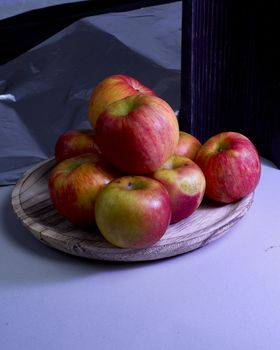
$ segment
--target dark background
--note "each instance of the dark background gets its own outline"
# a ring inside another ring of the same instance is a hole
[[[100,80],[112,74],[125,74],[133,76],[151,88],[161,97],[167,100],[179,114],[180,129],[193,133],[202,142],[219,131],[238,131],[248,136],[255,144],[260,154],[280,166],[280,123],[279,119],[280,81],[280,57],[278,21],[280,6],[277,1],[262,2],[225,0],[161,1],[94,1],[66,2],[58,6],[52,6],[56,1],[29,2],[30,8],[22,6],[28,2],[18,0],[11,3],[1,2],[1,15],[8,13],[0,22],[0,184],[14,183],[23,172],[34,163],[52,156],[55,142],[60,133],[71,128],[89,127],[87,119],[87,102],[92,89]],[[36,6],[42,8],[32,10]]]

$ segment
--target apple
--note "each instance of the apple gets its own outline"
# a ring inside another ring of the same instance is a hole
[[[123,176],[113,181],[104,188],[97,196],[95,210],[96,223],[101,233],[107,241],[116,246],[122,248],[134,248],[132,249],[146,248],[157,242],[164,234],[169,226],[171,215],[171,210],[169,196],[167,191],[162,184],[155,180],[144,176]]]
[[[139,94],[127,97],[110,104],[107,108],[99,117],[96,124],[96,141],[104,157],[118,169],[131,175],[143,175],[154,171],[159,167],[173,154],[178,143],[179,135],[179,131],[178,122],[174,112],[167,102],[158,97],[147,95]]]
[[[244,197],[254,191],[260,179],[261,167],[259,156],[257,150],[251,141],[245,136],[236,132],[222,132],[208,139],[201,147],[196,157],[196,162],[202,170],[206,179],[206,188],[205,195],[209,198],[222,203],[228,203],[236,201]]]
[[[180,131],[179,134],[179,139],[177,147],[174,153],[174,155],[182,156],[190,158],[192,160],[194,160],[198,151],[201,146],[200,142],[197,138],[190,134],[182,131]]]
[[[100,151],[96,143],[95,138],[95,131],[91,129],[79,129],[75,130],[71,130],[67,131],[60,135],[56,142],[55,147],[55,158],[58,163],[66,159],[83,154],[87,153],[100,154]]]
[[[139,93],[151,95],[155,95],[155,93],[137,80],[132,77],[124,75],[113,75],[108,77],[103,80],[94,88],[90,97],[88,109],[88,117],[92,127],[95,127],[98,116],[106,109],[109,104],[125,97]]]
[[[204,195],[206,183],[204,175],[202,171],[196,163],[187,157],[177,156],[172,156],[164,163],[162,167],[156,170],[151,176],[154,179],[162,183],[169,193],[172,212],[171,223],[175,223],[190,216],[200,205]]]
[[[95,201],[98,193],[111,181],[120,175],[106,163],[97,154],[84,154],[64,160],[56,165],[52,170],[48,180],[48,186],[51,200],[54,206],[63,217],[74,224],[84,228],[89,228],[95,226],[95,219],[94,215]]]

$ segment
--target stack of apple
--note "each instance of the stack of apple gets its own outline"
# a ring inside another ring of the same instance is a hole
[[[179,130],[177,118],[168,103],[156,95],[148,88],[132,77],[115,75],[107,78],[98,84],[93,91],[89,103],[88,116],[93,129],[81,130],[74,130],[63,133],[57,140],[55,148],[55,157],[58,164],[53,169],[49,178],[49,188],[50,196],[55,207],[63,217],[74,224],[87,229],[97,226],[106,240],[117,247],[128,248],[143,248],[151,246],[163,236],[169,225],[189,217],[200,205],[204,196],[222,203],[229,203],[238,200],[252,192],[257,185],[260,177],[260,160],[255,147],[247,137],[235,132],[224,132],[212,137],[203,145],[193,136]]]

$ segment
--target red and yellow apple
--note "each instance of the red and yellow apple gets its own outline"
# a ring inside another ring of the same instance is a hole
[[[95,127],[98,116],[106,109],[108,105],[118,100],[126,97],[132,95],[142,93],[142,94],[155,95],[154,92],[134,78],[129,76],[121,75],[113,75],[108,77],[103,80],[94,88],[90,97],[88,109],[88,117],[90,122],[93,127]]]
[[[127,97],[110,104],[104,112],[99,117],[96,124],[96,141],[104,157],[117,168],[126,173],[139,175],[149,173],[154,171],[164,163],[174,152],[178,143],[179,135],[179,131],[178,122],[174,112],[167,102],[158,97],[147,95],[140,94]]]
[[[172,212],[171,223],[175,223],[190,216],[200,205],[204,195],[206,183],[203,172],[195,162],[188,158],[180,156],[171,156],[163,165],[163,166],[154,172],[151,177],[162,183],[169,193]]]
[[[79,129],[75,130],[70,130],[65,132],[59,136],[55,145],[55,158],[58,163],[66,159],[83,154],[88,153],[96,154],[100,154],[100,151],[95,141],[95,131],[91,129]]]
[[[96,200],[95,211],[96,223],[101,233],[108,242],[118,247],[138,249],[139,248],[146,248],[154,244],[163,236],[167,229],[170,222],[171,214],[171,210],[169,196],[167,191],[162,184],[155,180],[144,176],[123,176],[113,181],[104,188],[98,195]]]
[[[179,139],[174,155],[182,156],[192,159],[190,160],[194,160],[198,151],[201,146],[200,142],[197,138],[190,134],[182,131],[180,131],[179,134]]]
[[[208,139],[201,147],[196,157],[196,162],[202,170],[206,179],[206,189],[205,194],[209,198],[222,203],[228,203],[236,201],[244,197],[254,191],[260,179],[261,167],[259,156],[255,147],[251,141],[245,136],[236,132],[222,132]]]
[[[62,216],[73,224],[86,228],[94,226],[95,222],[94,211],[96,198],[98,194],[107,184],[120,175],[106,163],[97,154],[86,154],[67,159],[59,163],[52,169],[48,182],[50,197],[54,206]]]

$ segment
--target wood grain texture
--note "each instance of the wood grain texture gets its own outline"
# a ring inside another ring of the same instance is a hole
[[[50,171],[55,164],[54,159],[50,159],[31,168],[17,183],[12,192],[12,206],[17,216],[25,227],[39,240],[49,246],[70,254],[82,257],[101,260],[130,262],[137,261],[155,260],[174,256],[188,252],[201,247],[213,241],[221,236],[243,217],[250,207],[253,201],[253,193],[235,203],[223,205],[204,200],[200,207],[188,218],[170,226],[160,241],[151,247],[143,249],[124,249],[115,247],[105,241],[98,230],[88,231],[78,228],[65,220],[54,208],[49,196],[47,182]]]

